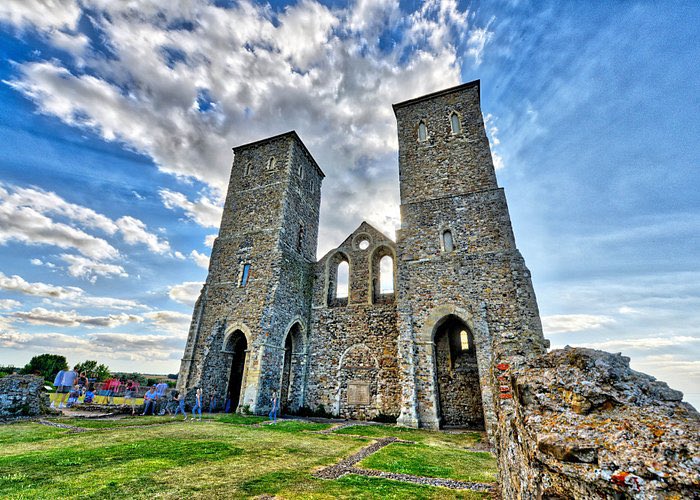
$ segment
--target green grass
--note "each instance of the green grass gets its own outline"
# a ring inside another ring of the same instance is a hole
[[[316,423],[290,420],[291,421],[279,421],[275,423],[266,425],[263,427],[267,430],[278,432],[287,432],[291,433],[302,432],[314,432],[324,430],[329,428],[333,425],[329,424]]]
[[[92,429],[97,429],[123,427],[128,427],[146,425],[154,425],[172,423],[174,419],[164,416],[132,416],[115,419],[97,419],[75,418],[63,418],[55,419],[56,422],[77,427]]]
[[[379,426],[377,425],[361,425],[346,427],[334,432],[338,434],[346,434],[357,435],[375,438],[388,437],[395,437],[404,440],[431,445],[464,448],[470,448],[481,442],[483,434],[479,432],[471,432],[449,433],[437,431],[431,431],[415,429],[386,425]]]
[[[361,467],[391,472],[478,482],[496,482],[497,465],[495,458],[490,453],[482,452],[472,452],[454,449],[446,449],[433,446],[393,443],[360,462]]]
[[[218,421],[224,423],[244,425],[251,425],[263,422],[269,419],[267,417],[250,415],[228,414],[219,414],[214,418]]]
[[[79,426],[108,424],[98,432],[75,433],[34,423],[24,423],[0,426],[0,498],[248,498],[264,494],[288,498],[330,499],[335,498],[436,498],[485,498],[483,494],[410,484],[376,478],[349,476],[330,481],[312,477],[313,470],[336,463],[368,444],[368,439],[338,434],[323,435],[312,432],[323,429],[329,425],[297,421],[281,421],[276,424],[257,427],[230,424],[252,424],[266,418],[226,415],[199,422],[175,422],[170,425],[157,425],[162,422],[174,422],[168,417],[146,417],[112,420],[55,419],[61,422]],[[444,461],[464,460],[465,455],[452,455],[456,448],[443,446],[407,445],[421,450],[416,457],[402,457],[414,471],[426,457],[425,448],[446,454]],[[154,423],[137,429],[132,425]]]
[[[66,430],[42,425],[34,423],[18,423],[16,424],[0,425],[0,456],[2,453],[2,447],[7,444],[24,443],[31,443],[51,439],[66,433]]]

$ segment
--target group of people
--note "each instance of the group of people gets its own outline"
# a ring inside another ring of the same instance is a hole
[[[71,370],[60,370],[53,381],[58,395],[50,406],[60,408],[72,406],[79,403],[91,403],[114,404],[114,398],[123,392],[124,404],[130,405],[132,415],[136,415],[136,402],[140,397],[140,385],[137,381],[129,380],[124,384],[118,378],[111,378],[104,382],[99,390],[95,390],[95,384],[87,376],[85,372],[79,373],[76,366]],[[171,415],[174,419],[180,412],[187,421],[185,406],[186,394],[173,390],[168,393],[168,384],[162,381],[153,385],[143,395],[143,411],[140,415]],[[203,391],[198,387],[195,391],[194,404],[192,408],[192,421],[198,416],[198,420],[202,420],[202,411],[205,404]],[[213,388],[208,397],[208,409],[211,414],[218,410],[217,386]],[[272,408],[269,415],[271,420],[276,421],[279,404],[277,393],[272,392]],[[224,405],[223,410],[227,413],[232,411],[230,394]]]

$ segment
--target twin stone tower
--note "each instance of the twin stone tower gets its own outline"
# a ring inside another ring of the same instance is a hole
[[[273,393],[278,393],[283,414],[320,410],[345,419],[396,419],[400,425],[415,427],[467,426],[495,432],[497,406],[512,396],[499,384],[499,368],[547,351],[529,272],[515,243],[504,191],[498,186],[480,107],[479,80],[393,105],[398,125],[401,226],[394,241],[366,222],[318,261],[316,257],[321,189],[324,173],[294,131],[234,148],[234,160],[219,234],[213,246],[208,276],[195,307],[177,384],[191,398],[196,387],[231,403],[231,411],[269,412]],[[339,292],[347,272],[347,296]]]

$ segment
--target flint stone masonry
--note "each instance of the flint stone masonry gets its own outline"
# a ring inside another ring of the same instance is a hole
[[[266,414],[276,392],[283,413],[317,410],[352,419],[397,419],[398,425],[434,429],[453,425],[484,429],[498,458],[505,498],[672,498],[698,489],[698,419],[694,409],[680,402],[682,395],[647,376],[629,370],[628,359],[597,351],[570,350],[548,353],[530,274],[516,245],[504,191],[498,186],[481,112],[478,80],[394,105],[398,128],[401,225],[395,241],[364,222],[337,247],[316,261],[321,182],[325,176],[294,131],[234,148],[234,162],[219,235],[213,246],[208,277],[196,302],[177,385],[191,403],[197,386],[223,404],[228,396],[234,410]],[[380,261],[388,256],[393,264],[393,292],[382,292]],[[339,266],[348,263],[348,297],[338,296]]]
[[[0,418],[27,416],[34,416],[46,413],[49,406],[49,398],[48,394],[42,391],[45,382],[41,377],[33,375],[10,375],[0,379]]]
[[[646,499],[697,498],[700,491],[700,415],[689,404],[681,402],[682,394],[650,376],[629,369],[629,358],[592,349],[567,347],[530,360],[519,367],[505,370],[506,384],[515,397],[504,402],[499,413],[499,464],[504,498],[633,498]]]

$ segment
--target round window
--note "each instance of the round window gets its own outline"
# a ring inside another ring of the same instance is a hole
[[[369,241],[365,239],[364,239],[359,242],[358,247],[362,250],[366,250],[369,246]]]

